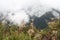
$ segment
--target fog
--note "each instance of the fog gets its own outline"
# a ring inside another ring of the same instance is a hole
[[[44,12],[51,11],[51,8],[54,8],[60,10],[60,0],[0,0],[0,12],[2,12],[4,16],[4,17],[8,14],[7,20],[11,21],[12,22],[17,23],[19,26],[24,19],[25,23],[29,22],[29,14],[31,16],[36,15],[34,16],[40,17],[44,14],[46,13]],[[38,13],[35,13],[39,10],[42,10]],[[31,8],[31,10],[27,10],[30,8]],[[14,14],[14,15],[11,14],[15,13]],[[55,15],[55,14],[54,13],[54,15]]]
[[[1,11],[5,10],[3,11],[7,10],[11,10],[9,11],[13,10],[12,11],[21,9],[25,7],[27,7],[33,5],[37,5],[38,4],[47,6],[60,9],[60,5],[58,4],[60,4],[60,0],[0,0],[0,11]]]

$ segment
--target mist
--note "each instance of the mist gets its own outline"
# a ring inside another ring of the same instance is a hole
[[[35,14],[35,16],[40,17],[45,14],[45,12],[53,10],[51,8],[57,9],[60,10],[60,4],[59,6],[60,1],[58,0],[0,0],[0,13],[1,11],[4,16],[4,18],[5,16],[7,21],[8,19],[9,21],[15,23],[13,24],[18,24],[19,26],[22,22],[23,21],[26,23],[28,23],[30,19],[29,16],[29,14],[32,18]],[[6,16],[7,14],[8,16],[6,18]],[[38,12],[39,11],[41,12]],[[13,15],[12,16],[12,14],[13,14]],[[54,13],[54,15],[55,15],[55,14]]]

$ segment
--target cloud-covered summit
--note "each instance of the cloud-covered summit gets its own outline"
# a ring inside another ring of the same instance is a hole
[[[30,19],[30,17],[36,16],[36,17],[40,17],[43,16],[45,13],[49,11],[53,11],[52,8],[57,9],[60,11],[59,8],[60,8],[60,5],[59,5],[60,2],[59,0],[56,0],[55,1],[53,0],[54,1],[50,0],[49,2],[48,0],[0,0],[0,14],[2,13],[3,16],[2,19],[7,20],[14,23],[15,24],[15,23],[17,24],[20,25],[21,21],[24,20],[25,22],[29,22]],[[56,14],[58,16],[59,14],[56,12],[55,11],[53,13],[54,16],[56,17]],[[58,2],[56,3],[56,2]],[[47,3],[46,3],[47,2]],[[56,5],[55,4],[56,4]],[[0,18],[1,19],[1,18]]]

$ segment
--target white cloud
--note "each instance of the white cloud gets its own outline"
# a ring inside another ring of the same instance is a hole
[[[0,0],[0,10],[18,10],[26,6],[26,7],[31,5],[39,3],[39,1],[37,0]]]
[[[60,0],[0,0],[0,11],[3,10],[18,10],[24,7],[26,7],[34,4],[37,5],[35,4],[40,4],[51,7],[55,8],[59,8],[60,10]]]
[[[26,23],[30,22],[29,21],[29,17],[26,13],[25,11],[21,10],[22,11],[13,12],[14,14],[13,16],[12,13],[9,13],[8,15],[8,19],[15,24],[18,24],[18,27],[22,22],[23,21]]]
[[[60,0],[40,0],[41,4],[47,6],[60,9]]]
[[[40,4],[41,5],[50,7],[54,8],[58,9],[56,8],[60,9],[60,0],[0,0],[0,11],[15,11],[19,10],[23,8],[28,8],[30,6]],[[20,24],[22,20],[26,20],[24,21],[27,22],[29,21],[29,18],[27,14],[25,13],[27,12],[21,11],[17,12],[14,12],[15,15],[13,17],[10,12],[10,15],[9,13],[8,19],[16,23]],[[40,11],[41,9],[41,14],[40,12],[39,16],[41,16],[48,10],[50,9],[41,8]],[[35,8],[31,10],[33,10],[32,14],[33,12],[34,15],[38,15],[39,14],[34,14],[34,13],[36,9],[36,8]],[[40,9],[38,8],[37,8],[38,11]],[[6,12],[3,12],[4,15]],[[43,11],[44,11],[44,12],[43,13]]]

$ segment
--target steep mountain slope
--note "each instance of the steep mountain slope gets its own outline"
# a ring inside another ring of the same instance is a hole
[[[7,15],[3,17],[6,17],[5,19],[11,22],[11,20],[15,20],[18,25],[22,17],[24,19],[24,22],[26,19],[25,19],[26,17],[24,15],[27,15],[27,17],[28,18],[27,21],[29,21],[30,20],[31,23],[31,19],[34,19],[34,24],[37,28],[41,28],[41,29],[47,27],[48,25],[47,25],[46,19],[48,22],[51,21],[51,18],[57,18],[58,19],[59,18],[59,14],[60,12],[57,10],[49,7],[43,6],[42,5],[33,5],[33,6],[30,6],[26,8],[23,8],[23,9],[15,12],[6,12]],[[17,15],[15,18],[15,15]],[[16,23],[12,21],[13,23]],[[2,17],[0,18],[1,19],[1,18],[4,18]],[[12,14],[14,14],[13,16]],[[9,18],[7,18],[8,16]],[[17,20],[19,21],[17,22]],[[11,20],[8,19],[11,19]],[[18,15],[20,15],[18,16]],[[16,17],[18,17],[16,18]],[[23,12],[22,12],[23,11]],[[19,12],[19,13],[18,12]],[[21,13],[22,12],[22,13]],[[4,14],[4,13],[3,13]],[[18,13],[18,14],[17,13]],[[23,16],[24,16],[24,17]],[[7,19],[6,18],[7,18]],[[23,20],[22,20],[23,21]]]
[[[39,6],[41,5],[37,6],[29,7],[27,10],[28,15],[30,16],[30,20],[33,19],[34,19],[34,25],[38,28],[40,29],[41,27],[41,29],[47,27],[48,26],[47,23],[51,21],[52,18],[57,19],[59,19],[59,14],[60,12],[56,9],[43,6]]]
[[[51,18],[55,18],[53,14],[51,13],[53,12],[46,12],[43,16],[39,17],[36,17],[34,21],[34,25],[38,28],[42,28],[40,29],[47,27],[49,25],[47,24],[50,20],[51,22]]]

